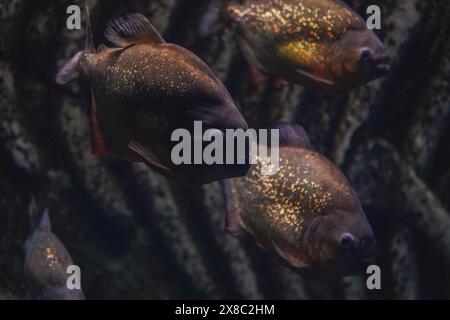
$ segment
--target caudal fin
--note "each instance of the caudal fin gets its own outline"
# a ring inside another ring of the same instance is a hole
[[[204,38],[208,37],[217,32],[225,26],[224,11],[225,13],[226,7],[230,4],[231,0],[212,0],[208,6],[204,14],[201,18],[198,27],[198,32],[200,37]]]
[[[60,68],[56,76],[56,83],[62,85],[66,84],[70,82],[79,77],[79,64],[80,58],[83,52],[81,51],[77,53],[68,61]]]

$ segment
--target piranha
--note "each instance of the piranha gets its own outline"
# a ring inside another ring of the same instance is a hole
[[[226,228],[228,232],[238,237],[250,238],[259,246],[275,256],[289,268],[299,273],[316,273],[343,276],[361,273],[374,260],[375,242],[373,232],[357,197],[342,172],[329,160],[312,149],[309,139],[303,128],[298,125],[279,124],[280,145],[279,149],[280,163],[278,172],[273,175],[261,175],[261,167],[265,163],[260,161],[251,167],[246,177],[235,178],[222,182],[225,199],[227,217]]]
[[[51,225],[48,210],[45,210],[39,218],[38,211],[34,199],[30,202],[29,211],[31,232],[25,243],[25,262],[24,271],[25,277],[30,286],[31,290],[38,299],[49,300],[84,300],[85,298],[82,289],[70,289],[67,285],[68,278],[71,274],[67,272],[67,268],[74,264],[70,255],[63,244],[51,230]]]
[[[241,4],[231,1],[214,0],[200,22],[199,32],[204,38],[217,30],[226,23],[236,25],[239,46],[250,67],[252,79],[257,83],[261,83],[266,76],[300,84],[308,88],[333,93],[351,89],[386,75],[390,68],[389,59],[382,43],[373,31],[368,29],[364,20],[347,5],[339,0],[248,0]]]
[[[195,121],[201,121],[205,130],[248,129],[247,124],[235,102],[225,87],[201,59],[183,47],[174,44],[166,43],[147,18],[140,14],[130,14],[108,22],[105,32],[105,38],[115,47],[99,46],[96,50],[94,46],[88,9],[86,5],[87,23],[85,50],[79,52],[62,67],[56,77],[56,83],[63,85],[80,76],[87,80],[91,87],[92,101],[90,113],[92,140],[92,154],[100,156],[110,156],[134,162],[142,162],[165,177],[177,183],[185,185],[200,185],[221,179],[245,175],[250,165],[192,165],[188,164],[174,165],[171,156],[171,151],[175,144],[172,140],[172,133],[177,129],[186,129],[192,133]]]

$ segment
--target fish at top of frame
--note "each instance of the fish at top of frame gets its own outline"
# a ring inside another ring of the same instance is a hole
[[[237,26],[239,45],[250,67],[251,75],[255,83],[263,82],[266,75],[285,81],[301,84],[306,87],[327,93],[333,93],[346,91],[386,75],[390,69],[389,60],[383,44],[372,30],[368,29],[364,20],[346,4],[338,0],[246,0],[242,5],[232,0],[214,0],[209,7],[200,24],[199,31],[201,36],[208,36],[227,22]]]
[[[30,234],[25,243],[25,258],[24,271],[25,277],[33,294],[37,299],[50,300],[84,300],[85,298],[82,289],[68,288],[67,281],[70,274],[67,273],[67,268],[73,264],[72,258],[64,245],[51,230],[51,225],[48,210],[45,210],[39,217],[37,206],[33,197],[29,207],[30,224],[31,230]]]
[[[313,150],[306,132],[298,125],[280,124],[279,171],[273,175],[261,175],[261,161],[251,167],[246,177],[235,178],[222,182],[225,198],[227,217],[227,231],[238,237],[246,236],[254,240],[258,246],[279,258],[286,266],[299,273],[317,272],[328,275],[342,276],[363,272],[364,268],[373,262],[375,247],[374,235],[356,194],[343,174],[334,164],[317,152]]]
[[[186,129],[192,132],[194,127],[194,121],[201,121],[204,130],[217,129],[223,132],[227,129],[247,129],[247,124],[227,89],[200,58],[181,46],[165,42],[147,18],[140,14],[132,14],[110,21],[105,29],[105,37],[114,47],[101,45],[95,50],[93,42],[88,9],[86,5],[87,18],[85,50],[79,52],[62,67],[56,77],[57,84],[65,84],[80,76],[88,80],[92,93],[91,115],[92,153],[99,156],[111,156],[135,162],[143,162],[166,178],[183,185],[199,185],[226,178],[245,175],[250,165],[193,165],[187,164],[175,165],[171,158],[171,151],[175,144],[171,139],[171,135],[175,129]]]

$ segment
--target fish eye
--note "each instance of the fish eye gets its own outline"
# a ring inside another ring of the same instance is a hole
[[[361,61],[368,62],[371,60],[372,56],[372,54],[369,48],[365,47],[361,49],[360,53],[360,57]]]
[[[339,243],[342,248],[348,250],[355,248],[357,246],[357,242],[354,236],[348,233],[344,233],[341,237]]]

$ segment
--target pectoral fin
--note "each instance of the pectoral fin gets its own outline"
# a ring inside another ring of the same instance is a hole
[[[298,69],[297,68],[296,72],[311,80],[328,86],[333,86],[335,83],[333,81],[323,78],[319,76],[314,75],[306,71],[305,71]]]
[[[275,242],[272,242],[273,247],[278,255],[285,261],[290,265],[298,269],[309,267],[310,266],[299,259],[288,253],[275,244]]]

